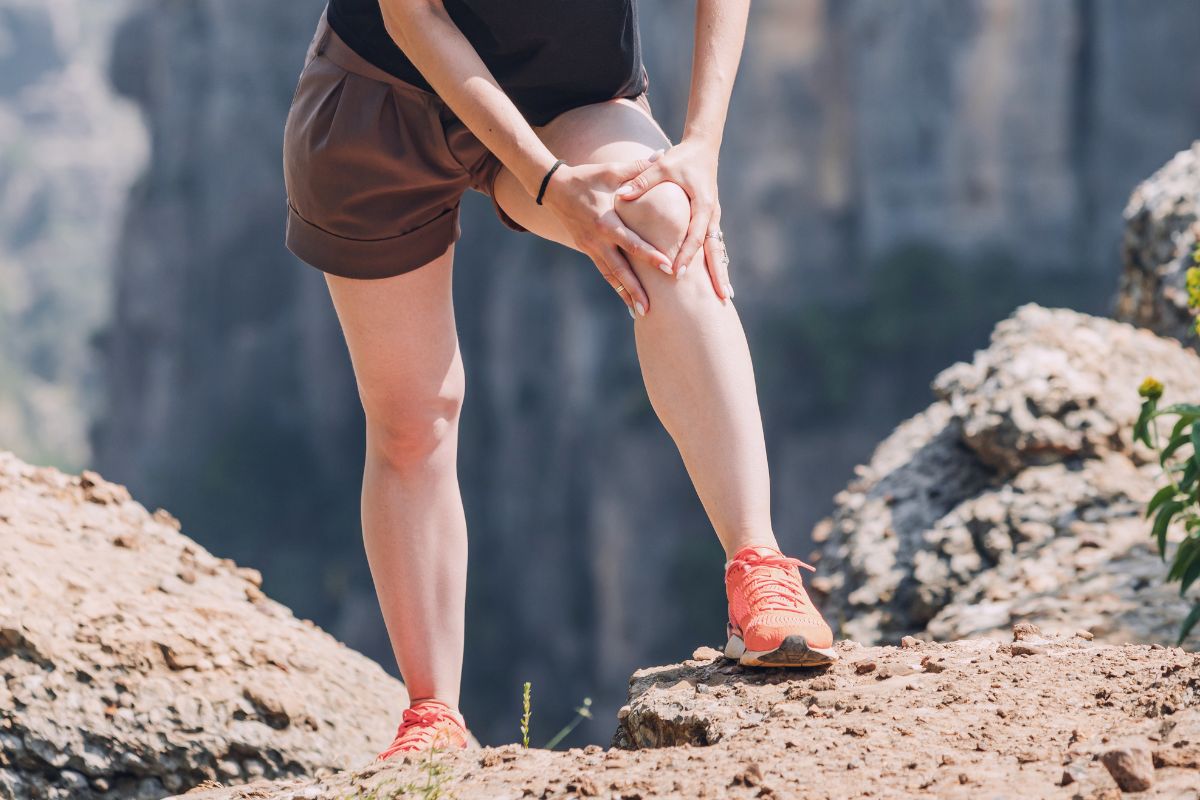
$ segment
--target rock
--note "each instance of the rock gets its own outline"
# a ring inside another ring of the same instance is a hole
[[[216,558],[178,531],[166,514],[151,515],[123,489],[90,472],[78,477],[26,465],[11,454],[0,451],[0,688],[0,797],[157,798],[216,780],[230,782],[315,774],[318,770],[363,765],[386,745],[405,700],[404,688],[376,665],[267,598],[250,603],[243,589],[258,580],[257,573]],[[190,582],[175,577],[182,570],[194,575]]]
[[[1154,768],[1150,750],[1143,743],[1132,743],[1110,749],[1102,754],[1101,761],[1121,789],[1127,792],[1140,792],[1150,789],[1154,782]]]
[[[1044,647],[1023,642],[1017,642],[1010,646],[1012,656],[1031,656],[1040,655],[1046,652]]]
[[[1124,213],[1126,223],[1122,249],[1123,270],[1115,310],[1116,318],[1180,340],[1194,346],[1195,340],[1190,334],[1194,319],[1187,306],[1185,272],[1192,263],[1192,254],[1200,237],[1200,140],[1177,155],[1133,191]]]
[[[1041,630],[1035,625],[1029,622],[1019,622],[1012,626],[1012,632],[1014,641],[1037,639],[1041,639]]]
[[[868,642],[891,641],[910,634],[940,640],[1001,633],[1017,622],[1055,633],[1073,633],[1083,625],[1102,641],[1171,641],[1190,607],[1165,580],[1164,569],[1148,538],[1141,512],[1159,482],[1159,468],[1128,435],[1140,406],[1136,388],[1147,373],[1168,376],[1168,399],[1200,398],[1200,358],[1177,343],[1122,323],[1029,305],[996,327],[989,348],[939,374],[934,384],[939,401],[901,425],[876,450],[870,462],[838,497],[817,556],[827,591],[818,601],[829,618],[843,620],[840,634]],[[1021,638],[1027,629],[1020,624],[1013,637]]]

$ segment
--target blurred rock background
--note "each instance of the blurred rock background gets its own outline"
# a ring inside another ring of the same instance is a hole
[[[295,80],[322,3],[248,4],[226,1],[97,3],[0,1],[0,432],[4,445],[32,461],[95,466],[147,504],[169,507],[204,547],[261,569],[270,594],[390,668],[392,664],[358,538],[361,417],[346,356],[320,275],[284,250],[279,136]],[[1200,6],[1188,0],[909,0],[758,0],[722,158],[722,199],[739,305],[755,354],[775,487],[777,532],[788,550],[806,552],[810,530],[858,464],[898,421],[927,406],[932,376],[982,345],[994,323],[1026,300],[1105,313],[1117,286],[1122,207],[1136,183],[1189,144],[1200,126],[1200,72],[1180,65],[1200,35]],[[465,708],[483,742],[514,740],[523,679],[534,683],[535,745],[554,733],[585,694],[596,698],[598,722],[574,741],[604,741],[633,667],[675,661],[722,634],[721,554],[672,444],[655,420],[640,382],[627,318],[583,258],[502,229],[481,197],[469,197],[458,255],[456,307],[469,380],[459,465],[472,537]],[[653,104],[669,133],[679,132],[686,101],[692,2],[662,0],[640,6]]]

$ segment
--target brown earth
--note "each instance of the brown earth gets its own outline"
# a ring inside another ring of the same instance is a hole
[[[1140,797],[1200,798],[1200,655],[1155,645],[1112,646],[1092,642],[1089,634],[1044,638],[1032,625],[1018,626],[1019,640],[982,639],[934,645],[909,639],[900,647],[863,647],[851,642],[840,642],[841,661],[826,671],[745,670],[703,647],[687,662],[635,672],[612,749],[592,747],[561,752],[522,749],[517,745],[437,755],[432,771],[444,773],[440,796],[470,799],[596,797],[635,800],[654,797],[733,798],[879,798],[936,797],[1119,798],[1118,784],[1149,787]],[[187,800],[366,798],[421,795],[431,772],[428,760],[411,759],[327,777],[193,792]]]

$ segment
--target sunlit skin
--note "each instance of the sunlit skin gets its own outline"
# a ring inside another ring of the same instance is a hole
[[[698,0],[692,82],[683,139],[673,147],[654,121],[633,101],[617,100],[565,112],[543,128],[530,127],[437,1],[382,0],[388,31],[449,107],[505,165],[494,191],[505,212],[532,232],[586,253],[633,315],[636,347],[649,399],[677,447],[727,557],[749,543],[777,547],[771,519],[768,465],[750,352],[732,296],[723,242],[705,235],[718,232],[717,155],[745,31],[749,0]],[[435,698],[457,708],[463,655],[467,533],[456,469],[459,416],[466,385],[450,296],[454,247],[427,265],[394,277],[368,281],[326,276],[350,352],[367,420],[367,451],[362,494],[362,524],[367,555],[398,664],[412,699]],[[553,175],[541,207],[533,201],[544,175],[559,157],[568,162]]]

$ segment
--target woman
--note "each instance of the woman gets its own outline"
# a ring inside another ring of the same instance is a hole
[[[451,300],[451,274],[460,198],[468,186],[489,195],[504,223],[588,254],[633,318],[637,349],[650,401],[678,448],[727,556],[725,578],[729,607],[727,656],[750,666],[808,666],[833,660],[832,633],[805,593],[798,567],[812,568],[779,552],[770,517],[768,467],[750,355],[732,299],[717,199],[717,163],[727,107],[744,39],[749,0],[698,0],[691,95],[682,140],[672,147],[649,111],[633,0],[331,0],[308,53],[285,131],[285,172],[289,201],[287,244],[298,257],[324,271],[351,356],[367,421],[367,451],[362,494],[362,521],[367,557],[399,667],[412,699],[393,743],[380,757],[432,746],[466,746],[466,730],[457,707],[462,662],[467,539],[456,471],[457,430],[465,383]]]

